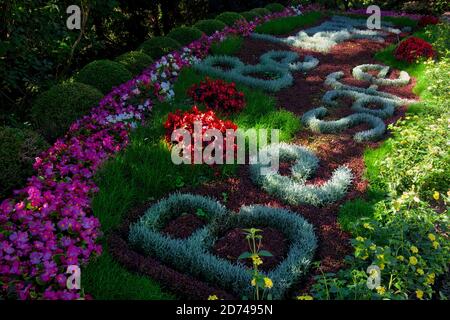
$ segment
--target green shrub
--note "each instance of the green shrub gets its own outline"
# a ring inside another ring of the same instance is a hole
[[[260,16],[262,17],[268,15],[272,13],[267,9],[265,8],[255,8],[249,11],[252,12],[256,13]]]
[[[240,13],[246,20],[250,22],[251,21],[252,21],[258,17],[260,17],[260,15],[255,12],[249,11],[244,12]]]
[[[75,77],[75,80],[78,82],[90,85],[98,89],[104,94],[109,93],[113,87],[117,86],[131,79],[132,75],[125,66],[120,63],[107,60],[97,60],[88,64],[83,68],[80,71]]]
[[[224,40],[220,42],[216,42],[212,44],[211,48],[211,52],[215,55],[232,55],[239,51],[242,46],[243,42],[243,38],[239,36],[229,36]]]
[[[124,65],[133,75],[139,75],[143,70],[147,68],[152,64],[153,60],[150,56],[142,52],[138,51],[130,51],[116,58],[115,61],[120,63]]]
[[[182,46],[187,45],[194,41],[199,39],[202,35],[202,31],[196,28],[192,27],[179,27],[173,29],[169,32],[167,36],[175,40],[182,45]]]
[[[173,51],[180,49],[182,45],[172,38],[162,36],[160,37],[154,37],[142,43],[139,49],[154,59],[157,59]]]
[[[271,12],[282,12],[284,10],[284,6],[278,3],[271,3],[265,6],[265,8]]]
[[[27,177],[31,176],[33,172],[32,166],[35,158],[40,153],[49,147],[43,138],[37,133],[28,129],[23,130],[14,128],[4,127],[0,127],[0,199],[6,196],[11,192],[13,188],[17,188],[22,187],[25,182]]]
[[[31,115],[33,123],[38,131],[50,141],[52,141],[64,134],[74,120],[85,114],[102,99],[103,94],[96,89],[88,85],[74,82],[56,85],[40,95],[33,104],[31,111]]]
[[[241,15],[239,13],[233,12],[223,12],[216,17],[216,19],[221,21],[225,23],[225,24],[229,26],[233,26],[238,20],[245,20],[245,18]]]
[[[193,26],[208,35],[212,35],[213,34],[217,31],[222,31],[226,26],[226,24],[219,20],[213,19],[209,19],[205,20],[200,20]]]

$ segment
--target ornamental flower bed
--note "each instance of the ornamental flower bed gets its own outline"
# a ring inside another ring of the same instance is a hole
[[[236,89],[235,83],[227,83],[222,80],[213,80],[207,77],[205,81],[200,82],[200,84],[195,84],[189,89],[188,94],[194,101],[196,103],[203,103],[208,108],[221,111],[230,112],[234,112],[242,110],[245,106],[244,94]]]
[[[192,140],[189,142],[191,150],[192,159],[194,159],[195,143],[196,139],[202,142],[202,151],[209,144],[203,140],[208,129],[218,129],[223,135],[223,155],[226,156],[227,146],[227,140],[225,136],[227,130],[237,130],[237,125],[229,120],[224,121],[217,117],[213,110],[203,112],[198,109],[197,106],[193,106],[191,110],[183,113],[180,109],[173,113],[169,113],[168,118],[164,125],[166,129],[166,140],[169,144],[173,144],[172,137],[173,130],[184,129],[191,134]],[[195,122],[202,124],[201,133],[196,131],[195,130]],[[237,150],[237,146],[234,142],[233,146],[234,152]],[[180,136],[178,143],[184,142]],[[197,136],[197,134],[201,134],[201,136]]]
[[[72,125],[68,133],[57,141],[51,148],[37,159],[35,165],[36,175],[30,178],[25,189],[15,191],[15,197],[4,200],[0,205],[0,296],[21,299],[65,299],[69,300],[83,298],[78,291],[66,289],[66,270],[69,265],[84,265],[94,256],[101,254],[101,246],[97,243],[101,233],[99,220],[92,216],[91,199],[97,189],[92,177],[103,162],[121,150],[129,143],[129,131],[146,117],[152,106],[152,97],[162,101],[174,97],[173,84],[181,69],[205,57],[213,41],[221,41],[230,35],[236,34],[246,36],[250,34],[258,24],[276,18],[298,14],[293,8],[287,8],[282,12],[274,13],[247,23],[241,22],[209,37],[205,36],[182,49],[163,57],[134,79],[114,89],[92,110],[91,114],[82,118]],[[220,123],[225,127],[234,125],[228,123]]]
[[[431,44],[430,44],[424,40],[417,37],[410,37],[399,44],[395,51],[395,55],[396,59],[404,61],[411,63],[415,62],[418,58],[432,58],[436,56],[436,53]]]

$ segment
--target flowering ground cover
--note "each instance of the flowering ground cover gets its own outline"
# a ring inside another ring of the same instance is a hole
[[[245,21],[235,14],[222,14],[220,26],[220,31],[194,36],[199,39],[158,59],[139,76],[115,88],[86,116],[72,124],[68,132],[35,161],[35,173],[25,188],[0,204],[0,293],[7,298],[32,299],[174,299],[242,298],[301,299],[429,299],[445,296],[445,279],[449,262],[448,216],[450,164],[445,148],[448,138],[448,39],[448,23],[435,24],[435,19],[410,16],[389,18],[381,31],[371,33],[360,19],[316,12],[302,13],[298,7],[289,7]],[[279,142],[269,146],[270,152],[279,153],[280,167],[276,173],[261,176],[258,165],[176,165],[171,160],[173,130],[181,128],[192,133],[195,120],[203,120],[205,129],[280,129]],[[68,265],[82,265],[82,290],[66,289]],[[367,267],[376,265],[381,283],[372,289],[367,286]],[[412,36],[406,27],[416,26],[418,20],[421,29]],[[247,252],[237,252],[253,241],[260,241]],[[409,41],[415,47],[408,51]],[[188,32],[186,28],[173,33]]]

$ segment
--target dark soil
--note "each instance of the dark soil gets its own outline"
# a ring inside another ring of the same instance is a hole
[[[275,268],[285,257],[288,251],[288,244],[282,232],[272,228],[257,228],[262,230],[261,235],[262,235],[261,250],[267,250],[274,256],[270,257],[262,257],[263,263],[260,267],[260,270],[269,271]],[[238,261],[238,257],[244,252],[249,252],[249,246],[242,229],[237,228],[227,231],[216,243],[214,247],[214,253],[223,258],[233,262]],[[252,263],[250,259],[242,261],[246,266],[251,267]]]
[[[164,233],[169,235],[174,238],[185,239],[192,235],[196,231],[205,225],[205,221],[199,217],[193,214],[186,214],[179,217],[169,222],[162,231]]]

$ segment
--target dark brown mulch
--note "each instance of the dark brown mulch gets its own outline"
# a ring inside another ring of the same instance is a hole
[[[279,208],[286,208],[299,213],[314,225],[319,242],[315,257],[321,264],[320,270],[315,269],[291,290],[291,295],[309,292],[314,281],[314,277],[322,272],[335,272],[344,267],[343,257],[351,253],[348,234],[341,230],[337,220],[337,216],[340,205],[349,200],[364,196],[368,182],[362,177],[365,169],[363,157],[365,149],[377,147],[379,143],[372,142],[364,143],[356,143],[353,139],[353,134],[367,127],[360,125],[340,134],[317,134],[303,129],[292,142],[310,147],[321,160],[319,168],[315,176],[308,183],[321,184],[328,180],[335,169],[342,165],[348,166],[356,177],[344,199],[331,205],[320,208],[306,205],[298,206],[290,206],[267,194],[251,182],[247,166],[240,166],[238,176],[232,178],[210,182],[200,187],[189,187],[180,191],[193,193],[222,199],[225,192],[228,196],[226,206],[237,213],[242,205],[260,204]],[[310,109],[321,106],[321,98],[328,89],[324,85],[325,77],[332,72],[344,71],[343,83],[367,88],[367,83],[353,79],[351,74],[352,68],[360,64],[377,63],[373,56],[375,52],[382,49],[396,38],[392,37],[385,43],[378,43],[367,40],[354,40],[341,43],[325,54],[290,47],[286,45],[270,43],[247,38],[237,56],[246,64],[257,64],[261,55],[270,50],[291,50],[297,52],[302,56],[309,54],[319,59],[320,63],[317,68],[307,73],[294,72],[294,85],[275,94],[279,107],[291,111],[299,116]],[[175,293],[192,298],[204,298],[212,292],[224,297],[233,297],[222,290],[210,286],[187,275],[181,274],[151,258],[142,256],[128,248],[126,241],[127,232],[123,231],[112,236],[111,249],[115,257],[133,270],[144,273],[165,284]],[[415,98],[412,89],[416,82],[414,78],[407,87],[380,87],[381,91],[389,92],[404,98]],[[234,249],[235,243],[231,238],[237,234],[231,234],[220,243],[225,256],[235,257],[238,253]],[[339,117],[351,114],[350,104],[346,102],[346,106],[330,110],[330,117]],[[406,107],[396,109],[394,116],[386,120],[386,124],[393,123],[404,115]],[[287,172],[291,164],[283,164],[283,172]],[[394,71],[390,77],[398,75],[398,71]]]
[[[193,214],[186,214],[179,217],[171,221],[163,228],[162,232],[169,235],[174,238],[185,239],[192,235],[195,231],[199,229],[205,225],[205,221],[197,216]]]
[[[267,228],[257,228],[262,230],[261,235],[262,235],[261,250],[267,250],[274,256],[270,257],[262,257],[263,263],[259,268],[264,271],[269,271],[275,268],[286,256],[288,249],[288,243],[281,231],[269,227]],[[226,232],[224,236],[217,241],[213,249],[215,254],[232,262],[238,261],[238,257],[244,252],[249,252],[249,246],[242,229],[235,228]],[[250,259],[247,259],[242,261],[246,266],[251,267],[252,263]]]

